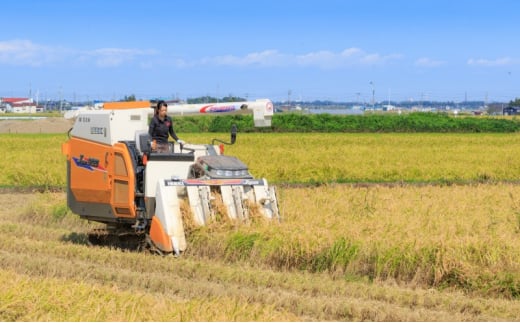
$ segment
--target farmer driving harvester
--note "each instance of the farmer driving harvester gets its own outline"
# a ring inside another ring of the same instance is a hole
[[[168,144],[168,140],[169,134],[176,141],[181,145],[184,145],[184,141],[180,140],[176,134],[173,127],[173,122],[171,118],[167,114],[167,103],[161,99],[157,104],[155,109],[155,113],[150,122],[148,133],[152,138],[152,150],[158,152],[170,152],[170,145]]]

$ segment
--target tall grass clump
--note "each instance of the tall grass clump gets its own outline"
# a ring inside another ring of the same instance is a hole
[[[337,272],[337,271],[346,272],[350,263],[354,261],[357,256],[361,246],[348,240],[344,237],[340,237],[329,247],[324,248],[321,252],[319,252],[310,260],[309,267],[311,271],[322,272],[322,271]]]

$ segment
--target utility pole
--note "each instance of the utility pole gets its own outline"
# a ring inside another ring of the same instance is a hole
[[[371,80],[369,84],[371,85],[372,89],[372,109],[374,109],[375,105],[375,91],[374,84]]]
[[[61,87],[60,85],[59,92],[59,98],[60,102],[59,107],[60,115],[62,112],[62,96]]]

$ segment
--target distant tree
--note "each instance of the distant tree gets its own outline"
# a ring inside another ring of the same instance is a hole
[[[125,95],[124,99],[123,97],[123,101],[129,102],[130,101],[136,101],[136,98],[134,94],[132,94],[128,96]]]
[[[516,99],[509,102],[509,106],[520,106],[520,98],[514,98]]]
[[[202,97],[192,98],[188,98],[187,101],[188,104],[194,104],[209,103],[213,103],[218,101],[218,99],[214,97],[208,96],[200,96]]]
[[[239,97],[235,96],[229,95],[224,97],[220,99],[210,96],[204,96],[193,98],[188,98],[187,101],[188,104],[198,104],[207,103],[228,102],[237,102],[246,101],[246,99]]]
[[[222,98],[221,101],[224,102],[237,102],[246,101],[246,99],[240,97],[234,96],[230,94],[230,95],[227,96]]]

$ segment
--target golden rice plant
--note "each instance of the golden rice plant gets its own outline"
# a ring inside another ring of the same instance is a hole
[[[520,157],[520,142],[517,134],[362,134],[337,133],[298,134],[248,133],[239,135],[235,145],[225,147],[225,153],[236,156],[245,162],[256,177],[265,177],[272,183],[402,182],[464,183],[468,182],[515,181],[520,170],[520,164],[516,162]],[[61,187],[66,186],[66,168],[65,157],[61,153],[61,145],[68,138],[62,134],[0,134],[0,151],[4,157],[0,159],[0,186]],[[190,133],[181,135],[186,141],[196,143],[210,143],[213,138],[225,138],[229,134],[208,133],[200,134]]]
[[[264,177],[273,182],[287,182],[291,183],[312,182],[322,183],[327,182],[431,182],[442,183],[476,181],[516,180],[520,169],[520,164],[516,162],[520,157],[520,145],[519,134],[430,134],[426,133],[410,134],[386,133],[382,134],[320,133],[289,133],[279,134],[267,133],[239,134],[236,145],[225,147],[226,154],[237,156],[247,164],[254,175],[258,177]],[[185,134],[186,141],[209,142],[211,138],[225,136],[222,134]]]
[[[0,151],[2,158],[0,158],[0,186],[35,187],[51,188],[54,187],[63,187],[65,184],[66,169],[65,158],[61,153],[61,145],[66,139],[66,135],[46,134],[0,134]]]
[[[232,233],[222,231],[194,239],[190,252],[195,254],[207,252],[206,245],[211,245],[211,251],[217,253],[214,257],[222,257],[231,261],[245,259],[281,269],[301,269],[317,272],[323,271],[340,276],[383,281],[393,280],[425,287],[460,288],[467,291],[516,298],[520,296],[520,243],[519,202],[520,187],[513,184],[476,184],[472,185],[430,186],[332,185],[309,188],[289,188],[280,190],[280,208],[283,213],[283,220],[281,224],[245,226]]]

